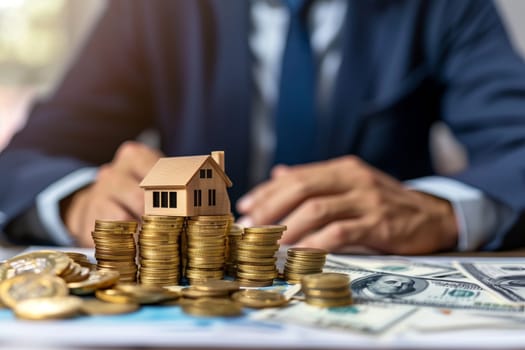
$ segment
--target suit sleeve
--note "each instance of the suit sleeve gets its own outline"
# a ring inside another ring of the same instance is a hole
[[[124,141],[134,138],[145,128],[151,124],[151,107],[147,84],[148,74],[140,46],[140,23],[132,1],[108,1],[108,8],[55,93],[46,101],[38,103],[33,107],[25,127],[13,137],[10,143],[0,155],[0,229],[4,230],[8,224],[34,206],[37,195],[51,184],[80,168],[101,164],[110,161],[117,147]]]
[[[516,220],[525,209],[525,125],[525,64],[512,47],[496,10],[490,1],[437,1],[439,7],[432,12],[435,27],[430,26],[430,32],[438,33],[430,43],[431,56],[436,58],[433,63],[436,74],[444,89],[441,111],[444,120],[450,127],[460,142],[466,147],[469,158],[469,166],[462,172],[454,176],[458,180],[480,189],[491,197],[512,209],[516,214]],[[439,22],[442,28],[436,29]]]

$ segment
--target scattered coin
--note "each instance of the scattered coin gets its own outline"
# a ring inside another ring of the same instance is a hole
[[[237,302],[246,307],[259,309],[261,308],[280,307],[286,305],[288,301],[285,296],[277,292],[261,290],[250,289],[237,292],[232,295],[232,299]]]
[[[69,318],[77,315],[79,312],[83,303],[81,298],[73,296],[56,296],[52,297],[43,297],[24,300],[17,303],[13,308],[14,314],[20,318],[30,320],[37,320],[58,319]]]
[[[231,300],[227,299],[211,298],[202,298],[189,303],[185,303],[181,304],[183,311],[188,314],[196,316],[213,317],[231,317],[238,316],[242,315],[242,308],[236,303]]]
[[[93,298],[84,300],[82,304],[81,309],[85,314],[92,315],[112,315],[129,313],[137,311],[140,307],[140,305],[131,303],[125,304],[120,304],[107,302],[97,299]]]
[[[18,303],[24,300],[45,297],[58,297],[67,296],[69,291],[65,282],[60,278],[56,276],[48,274],[25,273],[3,281],[0,285],[0,297],[3,303],[10,308],[14,308]]]
[[[116,284],[119,279],[120,275],[118,271],[110,270],[92,270],[89,276],[86,280],[79,282],[68,283],[68,287],[72,294],[79,295],[85,295],[94,293],[98,289],[103,289],[108,288]]]

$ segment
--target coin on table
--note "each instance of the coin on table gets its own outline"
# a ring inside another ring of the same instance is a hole
[[[73,296],[57,296],[53,297],[46,297],[23,300],[17,303],[13,309],[15,315],[20,318],[24,319],[33,320],[60,319],[73,317],[79,313],[82,303],[83,303],[81,298]]]
[[[126,304],[135,304],[136,302],[133,297],[126,293],[119,290],[113,289],[106,289],[102,290],[97,290],[94,295],[99,299],[109,303]]]
[[[289,303],[285,296],[280,293],[272,291],[258,290],[252,289],[250,290],[244,290],[237,292],[232,295],[232,299],[237,302],[246,307],[253,308],[262,308],[279,307]]]
[[[93,298],[84,300],[81,306],[81,311],[89,315],[112,315],[129,313],[137,311],[140,307],[140,305],[135,303],[121,304],[107,302],[97,299]]]
[[[187,299],[211,298],[229,298],[229,292],[222,290],[200,290],[196,288],[196,285],[193,285],[182,289],[182,296]],[[202,282],[201,284],[210,282],[212,281],[208,281],[206,282]]]
[[[339,298],[333,298],[315,297],[311,297],[307,296],[306,298],[306,302],[307,304],[319,307],[327,308],[328,307],[339,307],[352,305],[352,297],[350,296]]]
[[[42,250],[18,255],[5,261],[0,267],[0,281],[25,273],[50,273],[59,276],[68,268],[71,261],[68,255],[62,252],[46,250]]]
[[[222,280],[211,280],[213,281],[208,281],[204,283],[196,284],[193,286],[196,290],[205,291],[209,291],[227,293],[231,293],[239,290],[240,286],[238,282],[234,281]]]
[[[303,288],[326,289],[341,288],[349,285],[350,281],[350,277],[348,275],[339,273],[317,273],[303,276],[301,280]]]
[[[242,315],[242,308],[236,303],[228,299],[208,298],[201,298],[203,299],[198,299],[193,302],[184,303],[181,305],[185,313],[196,316],[221,317],[230,317]]]
[[[120,275],[118,271],[110,270],[92,270],[89,276],[86,280],[79,282],[68,283],[68,287],[73,294],[80,295],[92,294],[95,290],[100,289],[108,288],[116,284],[119,279]]]
[[[129,295],[139,304],[151,304],[163,302],[176,299],[182,295],[179,292],[171,291],[159,286],[150,286],[131,284],[116,284],[113,288],[117,290],[121,291]]]
[[[28,273],[19,275],[4,281],[0,285],[0,298],[5,305],[12,308],[23,300],[46,297],[54,297],[65,296],[69,294],[69,291],[65,282],[60,278],[56,276],[47,274],[41,274]]]

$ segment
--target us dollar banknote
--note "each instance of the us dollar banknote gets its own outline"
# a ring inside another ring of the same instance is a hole
[[[402,304],[418,306],[466,309],[481,310],[493,312],[522,312],[525,307],[503,302],[476,284],[468,282],[439,279],[417,276],[411,276],[389,273],[373,271],[350,266],[344,267],[325,266],[324,272],[336,272],[348,274],[351,278],[351,287],[354,300],[358,303],[364,303],[375,302],[391,304]]]
[[[285,308],[277,308],[267,309],[251,314],[249,318],[270,322],[295,324],[325,329],[344,330],[353,330],[371,334],[376,334],[384,332],[394,325],[398,325],[419,309],[417,307],[406,305],[355,305],[343,307],[331,308],[320,308],[303,303],[295,303]]]
[[[525,265],[517,263],[493,262],[456,262],[457,267],[483,287],[505,301],[520,304],[525,304]]]
[[[455,267],[450,264],[435,264],[413,261],[399,257],[384,257],[378,258],[349,256],[329,254],[325,264],[326,267],[342,268],[346,267],[361,268],[373,271],[399,274],[413,276],[424,276],[428,277],[439,276],[447,276],[458,273]]]

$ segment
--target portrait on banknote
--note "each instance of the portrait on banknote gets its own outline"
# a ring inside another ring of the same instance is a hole
[[[385,274],[379,273],[356,279],[352,284],[351,288],[355,296],[370,299],[392,299],[399,298],[420,293],[428,287],[428,282],[424,279],[413,277],[390,274]]]

